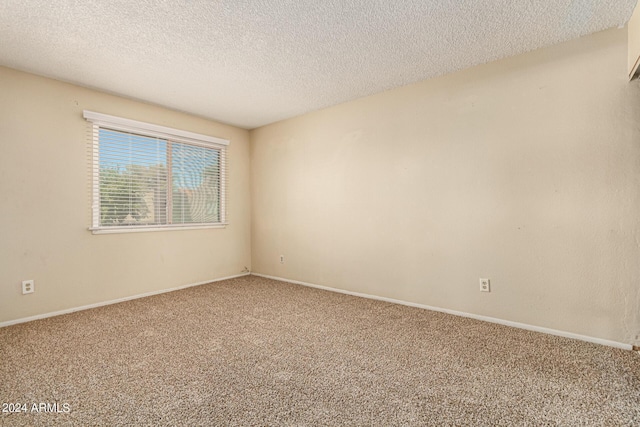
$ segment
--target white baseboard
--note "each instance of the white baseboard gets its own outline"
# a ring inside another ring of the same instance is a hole
[[[18,319],[0,322],[0,327],[4,327],[17,324],[56,316],[99,307],[118,303],[136,299],[160,294],[179,290],[187,288],[206,284],[235,278],[249,275],[251,273],[243,273],[241,274],[215,279],[198,282],[171,288],[154,291],[101,302],[62,310]]]
[[[542,333],[564,337],[627,350],[632,350],[632,345],[563,331],[511,321],[480,315],[442,308],[379,296],[350,291],[294,280],[252,272],[251,274],[257,276],[281,281],[320,289],[349,295],[388,302],[413,307],[435,311],[474,319]]]

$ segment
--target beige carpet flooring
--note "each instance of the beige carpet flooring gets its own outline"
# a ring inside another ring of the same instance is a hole
[[[313,289],[250,276],[0,329],[0,402],[27,404],[27,413],[1,413],[0,426],[55,425],[103,426],[317,425],[492,425],[588,425],[609,426],[640,425],[640,356],[636,353],[439,313]],[[58,404],[58,412],[32,412],[33,403]]]

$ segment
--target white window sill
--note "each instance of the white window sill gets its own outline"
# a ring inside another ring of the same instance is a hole
[[[226,228],[227,224],[205,224],[184,225],[156,226],[137,226],[115,227],[88,228],[93,234],[110,234],[127,233],[146,232],[167,231],[186,230],[203,229]]]

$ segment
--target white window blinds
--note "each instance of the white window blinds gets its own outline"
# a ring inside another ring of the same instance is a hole
[[[172,228],[224,226],[226,222],[226,156],[227,140],[86,111],[83,116],[92,123],[91,136],[91,152],[92,206],[93,220],[91,229],[95,232],[124,231],[139,231]]]

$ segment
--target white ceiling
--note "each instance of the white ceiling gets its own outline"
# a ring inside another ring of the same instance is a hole
[[[0,64],[191,113],[249,129],[378,92],[624,24],[631,16],[636,0],[256,0],[137,0],[0,0]]]

